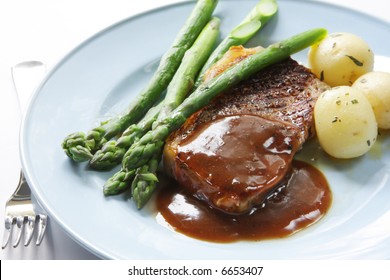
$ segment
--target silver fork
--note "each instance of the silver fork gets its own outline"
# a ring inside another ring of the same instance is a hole
[[[47,215],[42,213],[36,213],[31,198],[31,191],[22,172],[21,171],[19,183],[14,193],[6,203],[5,220],[5,229],[2,250],[6,247],[9,242],[11,235],[15,235],[13,246],[14,248],[18,246],[21,239],[23,229],[24,227],[24,246],[28,246],[30,243],[33,236],[34,230],[36,227],[36,221],[38,221],[38,230],[36,242],[36,245],[40,245],[43,239],[45,233],[47,222]]]
[[[14,248],[18,246],[21,240],[22,234],[24,234],[24,246],[28,246],[33,238],[34,230],[38,226],[36,245],[40,245],[43,239],[45,233],[48,217],[42,210],[37,210],[31,199],[31,191],[21,170],[19,182],[15,191],[6,203],[5,216],[5,228],[3,240],[2,249],[6,247],[10,240],[11,236],[15,236],[13,243]],[[46,71],[45,66],[42,62],[36,61],[27,61],[15,65],[12,69],[12,75],[19,103],[22,114],[23,112],[29,96],[38,79],[40,79]]]

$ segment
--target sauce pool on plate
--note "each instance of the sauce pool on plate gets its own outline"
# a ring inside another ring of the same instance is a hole
[[[191,237],[207,241],[224,243],[245,240],[255,241],[285,237],[303,229],[313,224],[326,214],[331,204],[332,196],[327,181],[321,172],[309,164],[299,161],[294,161],[292,173],[280,186],[280,190],[267,200],[264,207],[255,208],[249,213],[238,215],[227,214],[213,208],[189,194],[172,179],[164,178],[161,189],[157,196],[157,207],[158,211],[170,225],[176,231]]]

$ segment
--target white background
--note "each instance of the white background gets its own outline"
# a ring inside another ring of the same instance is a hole
[[[44,62],[49,70],[66,54],[86,39],[108,26],[137,13],[171,3],[179,2],[174,0],[145,0],[139,1],[119,0],[15,0],[13,1],[0,1],[0,134],[0,181],[0,239],[3,235],[4,207],[6,201],[15,188],[19,173],[18,140],[19,121],[21,117],[11,77],[11,66],[26,60],[40,60]],[[27,249],[21,246],[15,249],[8,247],[0,252],[0,259],[96,259],[96,257],[85,250],[66,236],[58,226],[51,220],[47,234],[41,246],[30,245]],[[327,0],[326,2],[334,3],[370,14],[390,22],[388,0]]]

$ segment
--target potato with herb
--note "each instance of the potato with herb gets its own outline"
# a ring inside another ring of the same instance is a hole
[[[358,89],[362,91],[370,102],[375,114],[378,125],[379,128],[386,129],[390,129],[390,73],[384,72],[370,72],[360,77],[354,82],[353,87]]]
[[[340,86],[325,91],[317,100],[314,110],[314,115],[316,131],[321,147],[330,155],[336,158],[341,158],[345,159],[358,157],[368,152],[375,142],[377,137],[377,124],[373,110],[368,100],[360,90],[349,86]]]
[[[316,75],[320,79],[332,86],[348,85],[352,85],[355,80],[362,75],[373,70],[374,60],[374,55],[369,46],[363,39],[353,34],[339,32],[341,33],[333,33],[317,44],[312,46],[308,54],[309,66]]]

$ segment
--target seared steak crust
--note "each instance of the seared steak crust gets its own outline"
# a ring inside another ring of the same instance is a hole
[[[266,119],[281,121],[296,125],[300,129],[301,133],[300,143],[302,143],[314,133],[313,126],[313,110],[315,102],[319,96],[328,86],[319,80],[306,68],[291,58],[271,66],[259,72],[247,80],[241,83],[214,99],[208,106],[194,114],[182,127],[179,131],[175,133],[171,136],[171,140],[176,137],[182,138],[196,128],[199,124],[211,121],[222,116],[249,114],[260,116]]]

